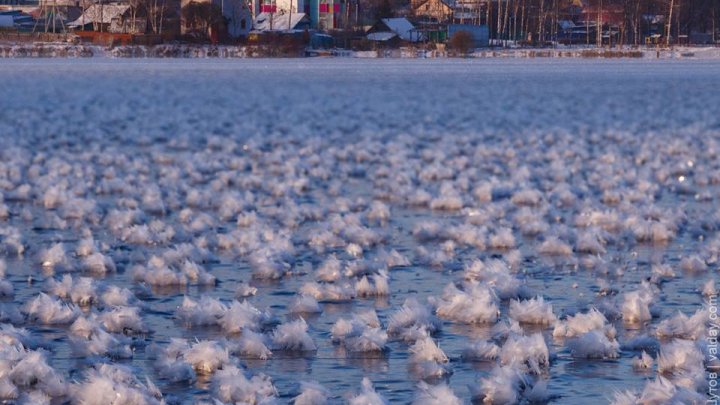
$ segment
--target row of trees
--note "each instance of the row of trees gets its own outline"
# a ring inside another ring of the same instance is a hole
[[[167,26],[168,20],[177,20],[179,9],[179,2],[168,0],[129,0],[131,18],[131,22],[133,30],[138,30],[135,25],[139,18],[146,17],[149,29],[152,33],[162,35]]]
[[[454,0],[455,4],[462,3],[471,5],[470,9],[478,10],[473,22],[489,25],[491,39],[499,39],[529,41],[539,43],[555,40],[562,34],[561,21],[583,22],[588,31],[587,43],[603,42],[603,35],[612,37],[613,43],[640,45],[649,35],[658,34],[664,42],[671,41],[676,42],[679,38],[692,33],[707,33],[713,42],[720,41],[720,0]],[[357,0],[371,17],[412,16],[408,0]]]
[[[583,22],[587,35],[587,42],[602,44],[604,34],[606,39],[622,44],[640,45],[648,36],[655,34],[661,37],[667,44],[691,33],[706,33],[710,35],[713,42],[717,41],[720,27],[720,0],[581,0],[500,0],[487,3],[485,20],[489,26],[492,37],[497,39],[528,40],[541,43],[558,38],[562,29],[559,21]]]

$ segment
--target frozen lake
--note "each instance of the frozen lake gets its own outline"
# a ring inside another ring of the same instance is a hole
[[[718,277],[720,153],[720,64],[714,61],[454,60],[54,60],[5,60],[0,63],[0,255],[0,398],[27,403],[185,403],[288,403],[303,392],[297,403],[375,404],[373,393],[360,391],[365,376],[388,403],[450,404],[457,403],[704,403],[713,368],[711,311]]]

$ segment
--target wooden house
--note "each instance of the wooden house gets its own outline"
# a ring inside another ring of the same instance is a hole
[[[450,20],[453,14],[453,7],[445,0],[411,0],[412,17],[416,20],[421,21],[431,21],[440,23],[444,23]]]

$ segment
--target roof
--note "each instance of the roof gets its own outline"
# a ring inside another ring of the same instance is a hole
[[[14,26],[14,17],[11,15],[0,15],[0,27],[5,28],[9,28]]]
[[[113,18],[122,16],[131,7],[126,4],[106,4],[102,6],[98,4],[93,4],[85,10],[83,14],[74,21],[67,24],[70,27],[79,27],[87,24],[96,23],[110,24]]]
[[[423,5],[427,4],[430,0],[419,0],[413,7],[415,10],[420,9]],[[454,5],[451,1],[452,0],[440,0],[437,2],[451,9],[452,9]]]
[[[387,41],[393,38],[397,37],[397,34],[393,32],[374,32],[367,35],[367,39],[373,41]]]
[[[303,13],[293,13],[289,16],[285,11],[274,13],[270,13],[264,12],[259,14],[256,18],[254,24],[254,29],[261,31],[286,31],[294,29],[306,18],[307,14]],[[271,22],[271,16],[272,18],[272,25]]]
[[[567,20],[558,20],[558,23],[563,30],[568,30],[576,27],[576,26],[573,21]]]
[[[401,39],[414,42],[419,40],[419,34],[415,31],[415,27],[405,18],[383,18],[382,21],[390,30],[398,35]]]

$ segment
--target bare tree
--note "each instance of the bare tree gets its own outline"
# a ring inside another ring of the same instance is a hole
[[[718,29],[716,25],[718,20],[717,11],[718,6],[717,2],[713,2],[712,13],[712,21],[711,25],[712,29],[712,39],[713,43],[718,43],[717,34]]]
[[[161,35],[163,31],[163,26],[165,18],[166,12],[167,14],[169,4],[168,4],[167,0],[148,0],[146,3],[146,8],[149,22],[153,33]]]
[[[602,42],[603,20],[602,16],[603,10],[603,0],[599,0],[599,6],[596,11],[596,47],[602,47]]]
[[[546,4],[545,0],[540,0],[538,10],[538,14],[537,18],[538,22],[538,40],[541,44],[545,42],[545,27],[546,17],[545,4]]]
[[[130,16],[131,20],[130,27],[130,33],[137,33],[137,25],[136,25],[138,13],[140,9],[145,7],[145,0],[129,0],[130,10]]]

